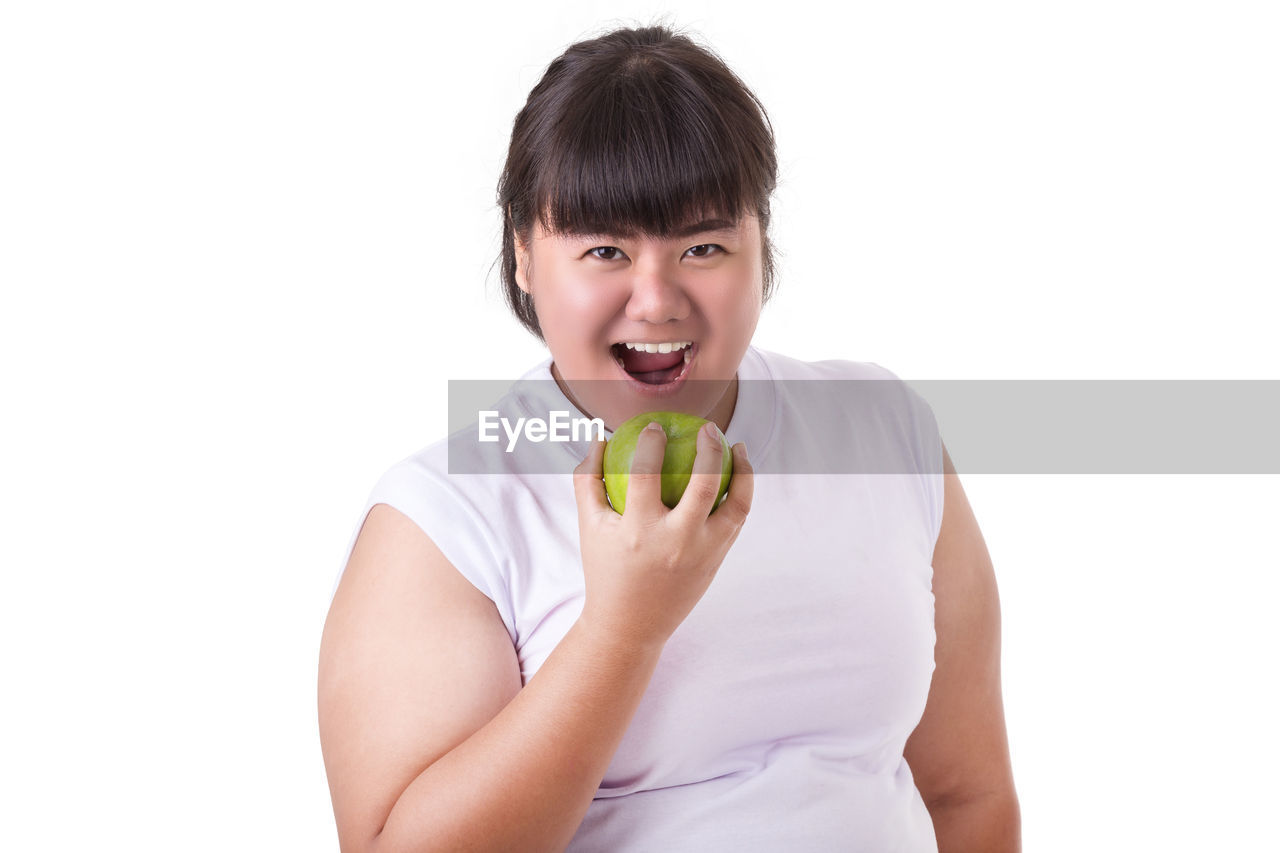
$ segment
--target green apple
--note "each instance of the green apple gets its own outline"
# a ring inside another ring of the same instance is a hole
[[[613,508],[620,514],[624,512],[630,470],[640,432],[651,422],[657,422],[666,434],[665,452],[661,472],[661,500],[669,509],[676,506],[688,485],[696,456],[698,432],[707,420],[697,416],[676,412],[656,411],[640,414],[626,421],[615,430],[604,451],[603,469],[606,492]],[[733,469],[731,449],[723,433],[718,430],[722,450],[721,483],[712,511],[728,491]]]

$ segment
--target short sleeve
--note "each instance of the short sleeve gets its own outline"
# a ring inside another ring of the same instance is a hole
[[[940,533],[944,504],[944,492],[942,440],[936,416],[931,406],[925,398],[891,371],[876,363],[869,363],[884,373],[885,377],[899,382],[905,391],[904,400],[906,407],[904,421],[908,434],[906,438],[918,474],[927,515],[929,542],[935,546]]]
[[[349,543],[331,594],[332,599],[368,513],[379,502],[392,507],[410,519],[430,538],[455,568],[481,592],[493,601],[514,643],[516,639],[515,620],[508,587],[503,578],[498,560],[493,548],[494,537],[483,517],[462,492],[449,483],[447,476],[433,470],[419,457],[410,457],[393,466],[383,474],[370,492]]]
[[[940,531],[944,506],[944,496],[945,490],[942,442],[935,414],[931,406],[923,396],[908,386],[918,426],[916,433],[917,446],[921,463],[922,481],[931,513],[930,541],[936,544]]]

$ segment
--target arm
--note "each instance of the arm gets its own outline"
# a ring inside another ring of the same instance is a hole
[[[735,448],[735,474],[728,498],[709,518],[720,480],[720,445],[708,435],[701,438],[693,476],[678,508],[668,511],[659,500],[664,440],[661,430],[641,438],[632,467],[626,516],[610,509],[601,478],[603,442],[598,442],[575,474],[586,594],[582,615],[523,689],[514,648],[493,603],[465,580],[416,524],[384,504],[370,510],[334,599],[322,638],[319,699],[321,739],[342,849],[348,852],[562,850],[575,834],[649,682],[665,642],[707,588],[750,510],[752,474],[741,444]]]
[[[907,743],[904,754],[932,818],[941,853],[997,853],[1020,850],[1020,812],[1013,781],[1000,684],[1000,611],[994,572],[987,548],[950,458],[944,447],[944,514],[933,558],[936,638],[934,674],[923,717]]]
[[[342,851],[553,850],[565,848],[587,809],[653,672],[661,648],[618,648],[580,623],[574,626],[523,690],[514,648],[493,603],[463,578],[421,530],[396,510],[381,504],[371,509],[334,600],[322,638],[318,704],[322,742]]]

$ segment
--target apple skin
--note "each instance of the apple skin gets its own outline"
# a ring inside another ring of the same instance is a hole
[[[696,456],[698,432],[707,420],[697,416],[677,412],[655,411],[635,416],[620,425],[606,445],[603,462],[605,489],[612,507],[620,514],[624,512],[631,465],[640,433],[651,422],[658,422],[667,436],[661,478],[661,501],[669,508],[675,508],[688,485]],[[727,492],[733,473],[732,451],[722,432],[717,427],[722,451],[722,473],[720,486],[712,512]]]

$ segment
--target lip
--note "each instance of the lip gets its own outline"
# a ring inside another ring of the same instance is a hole
[[[676,395],[687,381],[699,353],[699,346],[698,342],[693,342],[690,348],[691,352],[689,362],[679,376],[672,382],[661,385],[651,385],[637,380],[629,374],[611,357],[613,365],[632,391],[641,396],[652,399],[659,399],[666,398]]]

